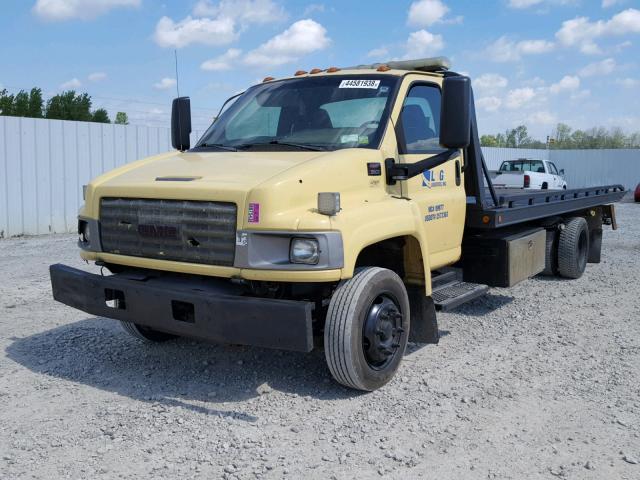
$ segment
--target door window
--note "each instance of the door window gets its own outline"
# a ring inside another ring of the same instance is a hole
[[[558,175],[558,172],[556,167],[553,163],[549,162],[548,165],[550,173],[551,173],[554,175]]]
[[[439,144],[440,125],[441,93],[439,88],[434,85],[416,85],[410,89],[402,108],[400,121],[406,154],[431,153],[442,150]]]

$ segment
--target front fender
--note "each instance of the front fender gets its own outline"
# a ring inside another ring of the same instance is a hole
[[[353,276],[357,259],[364,248],[387,239],[404,236],[410,236],[415,238],[420,247],[425,275],[425,284],[428,294],[431,288],[430,281],[430,272],[429,251],[423,225],[418,225],[416,219],[422,218],[416,204],[409,200],[390,197],[384,201],[365,203],[361,207],[344,210],[332,219],[332,227],[342,232],[344,248],[344,266],[342,272],[342,278],[347,279]]]

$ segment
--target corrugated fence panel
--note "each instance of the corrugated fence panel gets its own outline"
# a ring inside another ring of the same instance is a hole
[[[524,158],[549,159],[549,151],[544,149],[528,149],[506,148],[483,147],[482,150],[489,170],[497,170],[503,161]]]
[[[170,151],[170,128],[133,126],[8,117],[0,117],[0,237],[27,234],[74,231],[77,223],[76,214],[82,202],[82,185],[98,175],[114,168],[147,156]],[[565,170],[569,188],[620,183],[631,189],[640,181],[640,150],[585,150],[579,151],[482,148],[490,170],[497,169],[504,160],[523,158],[549,159]],[[191,134],[192,145],[203,136],[204,131],[197,130]]]
[[[640,181],[640,150],[615,149],[615,150],[601,149],[603,150],[551,150],[551,159],[559,169],[564,169],[566,178],[569,188],[579,188],[596,185],[622,184],[628,189],[633,189]]]

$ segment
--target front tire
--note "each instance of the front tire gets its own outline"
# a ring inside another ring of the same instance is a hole
[[[327,315],[324,334],[325,356],[332,376],[341,384],[354,389],[366,391],[376,390],[390,381],[399,367],[407,344],[410,327],[410,315],[408,294],[400,277],[390,270],[378,267],[368,267],[360,270],[350,279],[339,284],[331,299]]]
[[[177,336],[163,332],[162,332],[130,322],[120,320],[120,323],[124,331],[135,338],[145,343],[158,343],[167,341],[178,337]]]

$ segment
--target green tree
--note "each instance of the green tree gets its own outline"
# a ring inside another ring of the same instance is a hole
[[[488,147],[498,147],[499,145],[496,136],[492,135],[482,135],[480,140],[481,144],[481,146]]]
[[[28,116],[29,106],[29,95],[26,91],[22,90],[15,96],[13,107],[13,115],[19,117],[24,117]]]
[[[128,115],[124,112],[117,112],[114,124],[126,125],[129,125]]]
[[[50,98],[47,104],[45,117],[49,119],[71,120],[80,121],[92,121],[91,104],[91,98],[87,93],[77,94],[74,90],[69,90]]]
[[[39,88],[32,88],[29,95],[29,102],[27,116],[33,118],[42,118],[43,116],[44,103],[42,95],[42,90]]]
[[[8,116],[13,115],[14,96],[9,94],[6,89],[0,90],[0,115]]]
[[[109,118],[108,113],[104,108],[100,108],[93,112],[92,116],[92,120],[93,122],[102,123],[110,123],[110,119]]]

